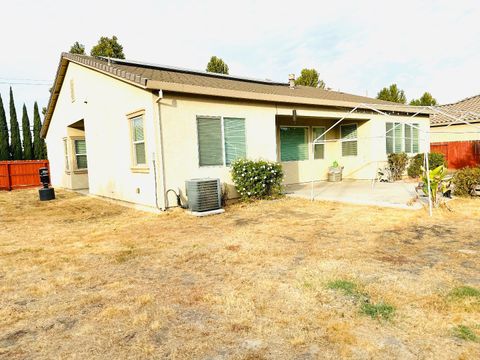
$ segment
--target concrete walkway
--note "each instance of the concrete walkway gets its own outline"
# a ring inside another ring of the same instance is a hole
[[[324,181],[318,181],[314,183],[314,200],[333,201],[354,204],[368,205],[406,209],[421,209],[424,204],[428,204],[428,199],[424,198],[418,198],[415,189],[416,184],[411,182],[404,182],[384,183],[376,182],[373,188],[371,180],[344,180],[341,182],[336,183]],[[303,184],[287,185],[285,191],[287,196],[306,198],[311,199],[311,183],[305,183]]]

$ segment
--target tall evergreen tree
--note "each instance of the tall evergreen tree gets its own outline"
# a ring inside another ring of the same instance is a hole
[[[0,93],[0,161],[2,161],[9,160],[10,156],[9,143],[9,132],[6,117],[2,98]]]
[[[21,140],[19,127],[14,101],[12,88],[10,86],[10,122],[11,142],[10,146],[11,158],[13,160],[22,160],[23,157]]]
[[[23,149],[24,159],[27,160],[34,160],[33,151],[32,138],[30,126],[30,122],[29,120],[26,105],[25,107],[25,103],[23,106],[22,123],[23,145]]]
[[[34,116],[33,135],[34,133],[33,149],[34,159],[41,160],[47,159],[47,154],[45,141],[41,138],[40,134],[42,126],[42,124],[40,116],[37,102],[35,102],[34,107]]]

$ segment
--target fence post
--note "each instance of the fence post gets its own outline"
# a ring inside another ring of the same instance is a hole
[[[10,173],[10,164],[8,161],[6,165],[7,173],[8,186],[7,190],[10,191],[12,190],[12,183]]]

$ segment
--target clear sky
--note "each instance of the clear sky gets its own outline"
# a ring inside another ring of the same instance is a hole
[[[122,1],[17,0],[2,3],[0,26],[0,91],[8,114],[8,88],[12,82],[19,119],[21,107],[25,101],[31,114],[34,100],[38,100],[40,108],[47,105],[49,84],[53,82],[61,51],[68,51],[73,42],[78,41],[86,46],[87,53],[101,36],[117,35],[127,58],[131,59],[203,70],[212,54],[223,58],[228,65],[232,74],[287,82],[289,72],[299,74],[303,67],[316,68],[329,88],[374,97],[382,87],[395,83],[406,92],[408,100],[419,97],[425,91],[429,91],[443,104],[480,94],[480,4],[479,0],[431,1],[411,0],[391,1],[319,1],[244,0],[230,1],[136,0]]]

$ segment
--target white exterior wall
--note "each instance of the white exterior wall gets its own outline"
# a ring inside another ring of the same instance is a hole
[[[88,162],[88,187],[91,194],[122,200],[152,207],[155,207],[155,181],[152,165],[152,153],[156,153],[155,124],[156,113],[154,107],[154,96],[149,92],[84,67],[70,62],[46,138],[49,154],[52,181],[53,185],[68,188],[80,188],[75,182],[76,176],[65,171],[64,160],[63,138],[67,137],[67,126],[80,120],[84,120]],[[130,124],[126,115],[138,110],[145,110],[145,133],[147,161],[149,168],[146,172],[135,172],[132,168],[132,150],[130,134]],[[75,101],[72,102],[70,94],[70,79],[74,79]]]
[[[48,147],[53,185],[69,188],[78,188],[88,186],[91,194],[98,195],[152,207],[156,207],[155,184],[157,180],[158,206],[164,206],[163,190],[172,189],[184,193],[185,180],[204,177],[217,178],[229,185],[229,196],[235,196],[228,166],[200,167],[198,155],[197,116],[239,117],[245,119],[247,158],[280,161],[279,146],[279,126],[292,124],[292,110],[297,110],[297,125],[324,126],[328,127],[347,113],[330,110],[317,110],[313,107],[291,106],[191,96],[167,94],[157,103],[158,97],[149,92],[85,67],[70,62],[46,139]],[[387,159],[384,136],[387,122],[407,122],[420,124],[420,152],[429,148],[428,135],[429,119],[354,113],[344,123],[358,123],[358,156],[341,157],[341,142],[326,143],[325,159],[313,161],[313,153],[307,161],[283,162],[286,184],[326,179],[328,167],[336,160],[344,167],[344,178],[371,179]],[[78,135],[68,126],[80,120],[84,120],[88,160],[88,174],[66,173],[64,165],[63,138]],[[140,172],[132,168],[132,147],[129,121],[127,115],[137,111],[144,111],[146,149],[148,169]],[[340,137],[339,127],[327,134],[327,139],[335,139]],[[75,101],[70,98],[70,79],[74,79]],[[169,205],[176,205],[175,197],[169,196]],[[153,159],[156,163],[157,179],[154,175]],[[162,160],[165,171],[162,173]]]
[[[343,174],[344,178],[355,179],[372,179],[376,176],[378,168],[385,166],[387,159],[385,134],[387,122],[414,123],[419,123],[419,151],[422,152],[429,147],[428,133],[429,125],[428,117],[389,116],[378,114],[370,114],[337,112],[329,110],[315,110],[297,107],[297,120],[294,124],[291,119],[292,108],[282,107],[277,110],[279,114],[290,118],[280,117],[277,123],[281,125],[316,126],[323,126],[327,129],[344,116],[348,117],[326,134],[326,140],[340,139],[340,125],[345,124],[357,123],[357,156],[342,156],[341,142],[326,142],[324,159],[313,159],[313,146],[309,145],[309,160],[301,161],[282,162],[285,174],[285,184],[300,183],[315,180],[326,180],[329,166],[335,161],[344,167]],[[277,130],[277,139],[280,144],[279,134]],[[309,142],[314,140],[310,137]],[[277,158],[280,159],[280,152]]]
[[[275,105],[259,105],[229,101],[221,101],[209,99],[198,99],[186,97],[174,97],[170,96],[161,100],[160,106],[163,135],[163,144],[165,164],[166,189],[171,189],[184,191],[185,180],[196,178],[220,178],[221,181],[231,185],[230,168],[226,166],[199,166],[197,127],[197,116],[213,116],[245,118],[246,146],[247,157],[251,159],[261,159],[276,161],[275,114]],[[234,196],[233,187],[229,186],[229,193]],[[169,204],[174,205],[173,197],[169,197]]]
[[[279,129],[280,125],[309,126],[330,126],[347,113],[328,110],[312,110],[312,108],[279,106],[262,103],[251,103],[229,100],[220,101],[211,99],[169,95],[160,101],[164,148],[166,188],[184,191],[184,182],[188,179],[202,177],[220,178],[221,181],[231,185],[230,168],[226,166],[212,166],[200,167],[198,157],[197,116],[213,116],[246,118],[246,143],[247,157],[251,159],[263,159],[280,162],[279,139]],[[285,175],[285,184],[299,183],[314,180],[326,180],[328,168],[336,159],[344,168],[344,177],[354,179],[371,179],[376,176],[378,168],[385,165],[387,158],[385,139],[386,122],[418,123],[421,130],[419,134],[419,148],[421,152],[429,147],[428,137],[429,117],[386,116],[378,114],[367,114],[353,113],[342,124],[358,123],[358,156],[342,157],[340,142],[330,142],[325,145],[325,159],[313,161],[313,148],[309,145],[310,159],[303,161],[282,162]],[[327,134],[327,139],[340,139],[340,128],[336,127]],[[297,110],[297,119],[294,124],[291,117],[293,109]],[[174,200],[171,196],[168,203],[173,204]],[[236,195],[233,191],[229,195]],[[309,143],[314,139],[309,138]]]

